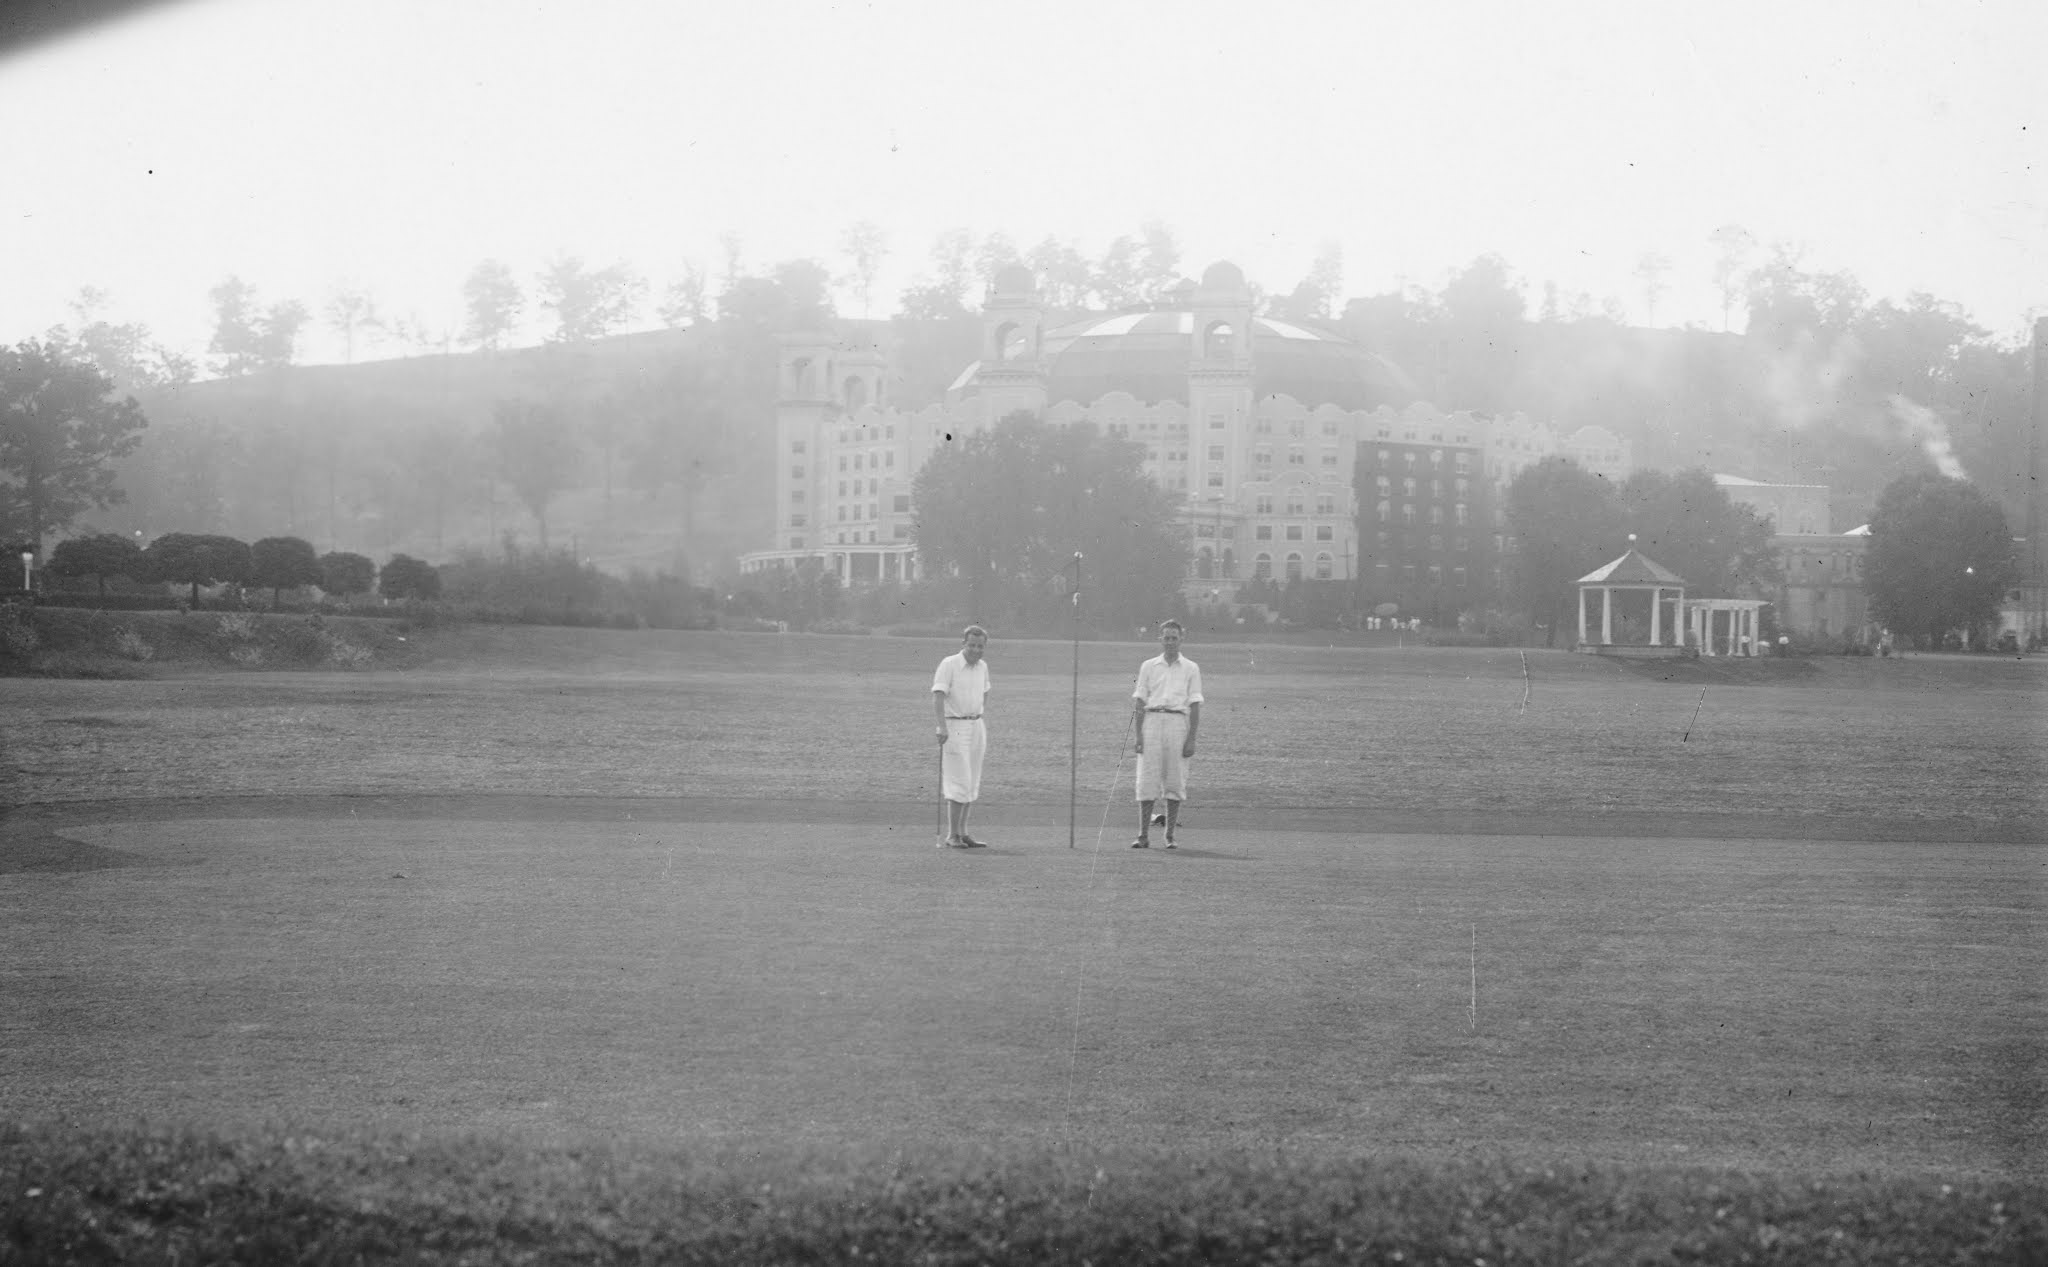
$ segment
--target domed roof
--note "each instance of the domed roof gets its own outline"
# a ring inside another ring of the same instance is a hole
[[[1189,370],[1196,353],[1195,312],[1170,309],[1091,317],[1047,331],[1041,343],[1048,404],[1068,399],[1087,404],[1112,391],[1123,390],[1146,402],[1186,401]],[[1336,335],[1287,322],[1256,317],[1252,319],[1251,357],[1255,398],[1284,393],[1311,408],[1325,403],[1352,410],[1404,404],[1414,395],[1400,371],[1389,362]],[[972,368],[955,385],[963,387],[973,380]]]

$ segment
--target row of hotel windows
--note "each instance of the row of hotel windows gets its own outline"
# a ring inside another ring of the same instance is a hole
[[[1416,497],[1420,486],[1416,477],[1408,475],[1402,479],[1402,493],[1408,497]],[[1375,477],[1376,491],[1384,497],[1392,494],[1392,478],[1381,474]],[[1461,499],[1469,494],[1469,480],[1461,476],[1454,479],[1453,484],[1455,495]],[[1439,479],[1432,479],[1429,484],[1429,496],[1440,500],[1444,495],[1444,483]]]
[[[1442,584],[1447,573],[1441,565],[1431,564],[1425,566],[1409,563],[1397,568],[1385,562],[1373,564],[1373,579],[1382,584],[1391,583],[1397,574],[1411,586],[1424,577],[1432,584]],[[1300,553],[1288,553],[1282,561],[1284,579],[1291,581],[1303,579],[1304,561]],[[1314,559],[1314,578],[1320,580],[1333,579],[1335,559],[1328,553],[1319,553]],[[1264,580],[1273,577],[1273,557],[1261,552],[1253,559],[1253,574],[1256,579]],[[1462,588],[1467,582],[1467,569],[1456,565],[1448,570],[1453,584]],[[1208,560],[1198,559],[1198,572]]]
[[[865,530],[865,542],[863,542],[861,529],[836,532],[836,542],[828,542],[821,538],[821,544],[834,543],[843,545],[852,544],[880,544],[878,529],[869,528]],[[893,528],[893,541],[902,542],[910,540],[910,525],[899,523]],[[807,538],[801,535],[793,535],[788,538],[788,548],[794,550],[806,548]],[[791,527],[803,527],[802,516],[792,516]]]
[[[1451,455],[1457,472],[1463,474],[1470,474],[1473,455],[1469,452],[1458,452]],[[1382,448],[1375,452],[1377,465],[1382,468],[1392,466],[1392,451]],[[1418,450],[1405,450],[1401,455],[1404,466],[1412,471],[1418,464]],[[1443,449],[1429,451],[1428,460],[1431,468],[1441,468],[1445,455]]]
[[[1394,518],[1392,503],[1383,500],[1376,504],[1376,520],[1381,523],[1391,523]],[[1400,520],[1405,524],[1418,523],[1418,508],[1412,503],[1404,502],[1400,508]],[[1458,503],[1453,506],[1454,522],[1461,526],[1468,524],[1468,507],[1463,503]],[[1443,508],[1439,506],[1432,506],[1428,508],[1427,521],[1432,524],[1441,524],[1445,522]]]

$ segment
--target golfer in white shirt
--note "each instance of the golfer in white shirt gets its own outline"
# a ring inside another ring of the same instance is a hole
[[[950,816],[950,832],[937,843],[942,847],[979,848],[986,845],[967,834],[967,824],[972,805],[978,798],[987,740],[983,712],[990,685],[988,664],[982,659],[988,636],[982,627],[970,624],[963,633],[963,649],[940,662],[931,685],[936,715],[936,737],[942,748],[942,785]]]
[[[1202,693],[1199,666],[1179,652],[1184,630],[1178,621],[1168,620],[1161,627],[1162,654],[1141,664],[1133,694],[1133,720],[1137,751],[1136,794],[1141,810],[1139,835],[1131,848],[1150,848],[1149,831],[1156,801],[1165,799],[1165,848],[1175,848],[1178,811],[1186,796],[1188,768],[1195,751]]]

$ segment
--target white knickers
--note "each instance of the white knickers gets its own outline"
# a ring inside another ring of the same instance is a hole
[[[1139,757],[1136,774],[1136,800],[1141,802],[1162,799],[1185,800],[1190,761],[1182,756],[1182,748],[1187,736],[1188,719],[1184,714],[1147,712],[1143,724],[1145,747]]]
[[[979,718],[968,720],[949,718],[946,723],[948,736],[943,749],[943,792],[947,800],[964,803],[977,801],[987,743],[985,723]]]

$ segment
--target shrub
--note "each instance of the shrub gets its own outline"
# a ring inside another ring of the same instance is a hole
[[[868,628],[853,621],[836,619],[820,621],[812,626],[812,632],[839,635],[867,635],[871,632]]]
[[[255,616],[245,612],[236,612],[218,616],[217,628],[221,636],[231,641],[246,641],[254,638],[257,633]]]
[[[252,645],[244,645],[232,648],[228,653],[230,661],[243,668],[254,667],[262,662],[262,649]]]
[[[294,621],[276,622],[271,629],[271,647],[276,659],[288,663],[310,667],[326,662],[329,654],[329,642],[323,630],[309,621]]]
[[[10,604],[0,611],[0,660],[17,661],[25,666],[42,642],[35,629],[23,618],[20,608]]]
[[[335,635],[322,633],[326,643],[326,661],[346,670],[356,670],[370,667],[374,660],[374,653],[368,648]]]
[[[131,629],[121,628],[116,631],[112,643],[113,653],[124,659],[139,662],[147,661],[153,657],[154,649],[142,636]]]

